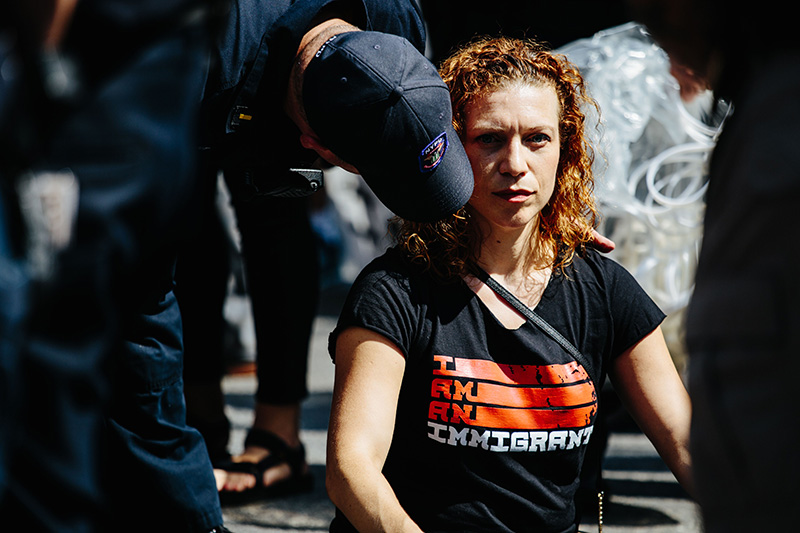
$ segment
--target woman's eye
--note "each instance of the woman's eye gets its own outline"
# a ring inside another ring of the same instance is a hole
[[[483,144],[489,144],[495,141],[495,137],[493,135],[489,134],[483,134],[479,136],[478,136],[476,140],[480,143]]]
[[[543,133],[536,133],[538,134],[534,134],[529,137],[529,141],[535,144],[542,144],[547,142],[551,139],[550,138],[549,136]]]

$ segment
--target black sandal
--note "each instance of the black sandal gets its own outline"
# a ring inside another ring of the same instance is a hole
[[[276,498],[313,490],[313,477],[306,464],[305,457],[305,449],[302,443],[296,448],[289,447],[280,437],[268,431],[252,428],[245,439],[245,447],[252,446],[263,448],[270,451],[270,455],[257,463],[226,461],[214,467],[229,472],[245,473],[255,476],[256,484],[253,488],[242,491],[219,491],[220,500],[223,505],[232,504],[241,504],[263,499]],[[290,476],[267,486],[263,485],[263,474],[272,467],[286,463],[290,469]]]

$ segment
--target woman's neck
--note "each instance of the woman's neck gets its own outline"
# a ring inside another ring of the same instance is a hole
[[[534,308],[540,301],[549,282],[554,262],[552,251],[545,249],[537,235],[532,235],[529,229],[517,231],[505,231],[496,228],[491,232],[485,234],[477,260],[479,265],[497,281],[529,307]],[[464,278],[468,286],[484,303],[504,326],[510,329],[517,329],[526,319],[498,297],[496,293],[473,276],[468,276]]]
[[[531,224],[523,228],[510,229],[494,227],[490,229],[485,229],[478,257],[478,264],[489,273],[512,279],[524,279],[530,276],[533,271],[548,270],[552,267],[555,259],[551,250],[545,249],[538,235],[538,224]]]

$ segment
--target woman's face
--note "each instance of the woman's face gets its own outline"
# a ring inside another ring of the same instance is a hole
[[[490,224],[493,229],[518,229],[537,223],[539,213],[553,195],[560,153],[559,130],[559,102],[554,88],[546,85],[513,84],[472,100],[466,105],[463,144],[471,163],[475,181],[474,191],[469,203],[476,214]]]

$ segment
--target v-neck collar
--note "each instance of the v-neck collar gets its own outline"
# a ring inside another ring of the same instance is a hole
[[[489,313],[499,326],[508,331],[518,331],[524,327],[530,321],[511,306],[501,297],[497,294],[477,276],[472,276],[476,281],[480,282],[483,286],[499,304],[507,308],[524,321],[517,327],[507,327],[487,303],[469,285],[465,279],[462,279],[464,289],[468,291],[476,299],[483,310]],[[542,315],[542,305],[550,296],[556,282],[556,272],[554,268],[549,275],[547,283],[537,304],[530,309]],[[546,315],[546,306],[544,309]]]

